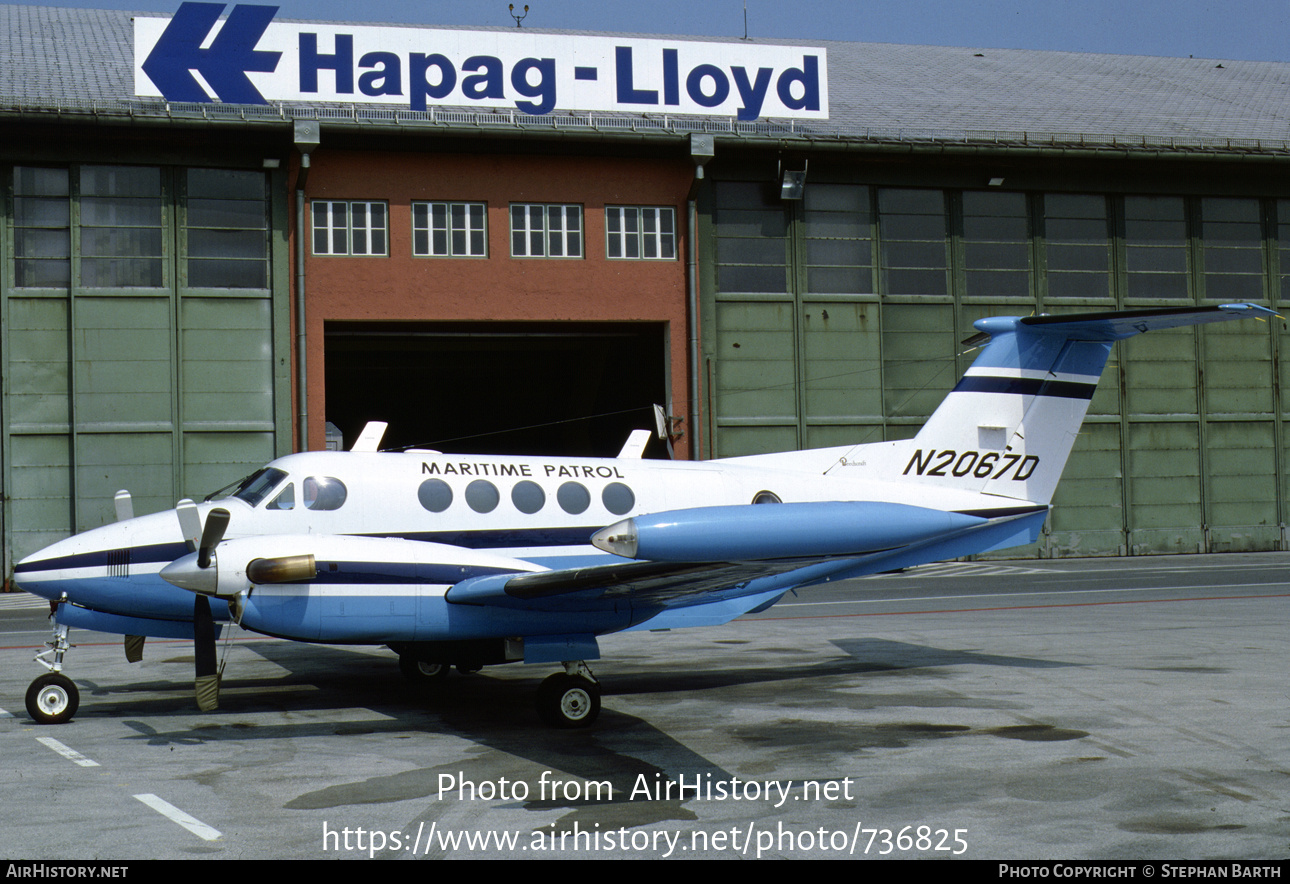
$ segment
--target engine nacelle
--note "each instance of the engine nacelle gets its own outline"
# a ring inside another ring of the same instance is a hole
[[[383,643],[414,640],[418,625],[441,616],[446,588],[472,577],[545,570],[535,564],[483,551],[443,544],[388,538],[312,534],[250,537],[224,541],[215,549],[209,568],[200,568],[194,553],[169,564],[161,573],[166,580],[191,591],[226,599],[239,623],[247,629],[288,638],[318,641]]]

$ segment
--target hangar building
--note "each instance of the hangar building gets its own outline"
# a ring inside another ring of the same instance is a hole
[[[21,6],[0,6],[0,374],[0,482],[4,567],[56,538],[112,520],[112,493],[128,487],[140,514],[206,495],[281,453],[325,446],[330,423],[349,444],[367,419],[390,420],[389,443],[460,451],[611,454],[662,405],[676,456],[704,458],[909,437],[973,358],[962,344],[977,317],[1254,300],[1276,308],[1290,295],[1290,64],[851,43],[598,35],[528,29],[442,29],[279,21],[261,7],[230,6],[226,23],[201,22],[202,6],[177,4],[174,17]],[[1040,556],[1286,549],[1290,395],[1282,325],[1242,323],[1144,336],[1121,345],[1092,404],[1043,539],[1028,554]],[[243,37],[242,56],[214,38],[215,26]]]

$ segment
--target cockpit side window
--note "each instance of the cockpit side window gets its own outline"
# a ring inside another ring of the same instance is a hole
[[[266,510],[293,510],[295,504],[294,483],[288,483],[282,491],[278,494],[276,498],[266,506]]]
[[[332,477],[308,477],[303,482],[302,498],[305,507],[311,510],[318,511],[335,510],[340,508],[345,502],[347,498],[347,488],[339,479]]]
[[[246,478],[239,485],[237,489],[231,496],[237,498],[254,507],[264,500],[272,491],[287,475],[284,471],[270,467],[264,467]]]

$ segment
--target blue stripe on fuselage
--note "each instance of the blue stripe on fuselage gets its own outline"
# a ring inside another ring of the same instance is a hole
[[[605,526],[598,524],[594,526],[491,529],[387,533],[367,533],[359,536],[387,537],[418,541],[432,542],[472,549],[501,549],[517,547],[588,546],[592,535]]]
[[[182,542],[94,551],[19,563],[14,569],[15,574],[92,567],[106,567],[120,563],[119,555],[128,554],[128,563],[132,566],[148,564],[169,563],[189,553],[187,545]]]

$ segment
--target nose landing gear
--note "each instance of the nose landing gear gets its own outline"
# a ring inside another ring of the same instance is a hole
[[[26,710],[37,724],[60,724],[70,720],[77,712],[79,705],[79,691],[71,679],[62,674],[63,657],[71,646],[68,640],[68,627],[57,622],[55,614],[50,617],[54,619],[53,636],[46,643],[46,649],[35,655],[34,660],[50,671],[35,679],[30,685],[26,694]]]

